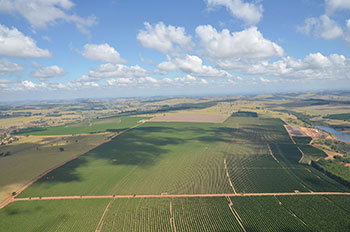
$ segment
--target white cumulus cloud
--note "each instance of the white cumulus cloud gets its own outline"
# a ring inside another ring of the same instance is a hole
[[[350,1],[348,0],[325,0],[326,6],[326,11],[328,14],[332,14],[337,11],[342,10],[350,9]]]
[[[45,88],[48,86],[44,83],[37,84],[33,82],[28,80],[25,80],[21,82],[20,85],[20,86],[25,88],[26,89],[30,89],[28,90],[34,89]]]
[[[66,74],[66,71],[62,68],[56,65],[52,65],[54,66],[40,67],[36,70],[31,73],[31,76],[41,79],[41,80],[45,80],[45,79],[54,77],[61,76]]]
[[[97,23],[96,17],[92,16],[85,18],[79,16],[73,13],[69,13],[69,12],[75,4],[69,0],[0,0],[0,12],[10,14],[18,14],[25,18],[29,23],[35,27],[40,28],[45,28],[49,25],[54,25],[60,20],[68,22],[73,22],[80,31],[87,34],[87,28]]]
[[[343,30],[338,24],[338,23],[326,15],[323,15],[318,18],[313,17],[305,19],[305,22],[303,26],[298,26],[298,31],[307,35],[311,33],[316,37],[319,38],[319,37],[324,39],[329,40],[335,39],[343,36]]]
[[[126,60],[122,59],[120,56],[119,52],[115,50],[116,49],[112,47],[108,44],[107,43],[103,44],[86,44],[82,53],[82,55],[86,58],[96,60],[100,60],[105,62],[114,63],[126,63]]]
[[[137,38],[143,47],[153,49],[161,52],[166,53],[174,49],[174,46],[177,45],[182,48],[190,48],[192,45],[191,36],[187,36],[184,27],[177,27],[170,25],[166,26],[162,21],[154,25],[147,22],[144,23],[146,30],[141,30],[137,36]]]
[[[137,65],[133,66],[128,66],[120,64],[116,64],[108,63],[107,64],[103,64],[98,67],[95,69],[90,70],[88,76],[89,78],[99,80],[105,78],[112,78],[116,77],[123,78],[133,78],[144,77],[148,76],[148,71],[144,69]]]
[[[167,71],[165,72],[179,70],[187,74],[188,74],[199,77],[232,77],[232,75],[226,71],[217,69],[212,67],[208,65],[204,65],[202,59],[197,56],[187,55],[182,55],[184,56],[179,56],[172,58],[168,56],[168,61],[161,63],[157,66],[161,71]]]
[[[230,11],[233,16],[242,20],[246,23],[250,25],[252,25],[256,24],[261,20],[263,12],[263,9],[262,5],[258,4],[249,3],[242,0],[206,0],[208,7],[224,6],[225,7]]]
[[[350,78],[350,59],[338,54],[333,54],[326,56],[320,53],[311,53],[303,59],[295,59],[289,56],[273,62],[264,61],[248,62],[234,62],[226,65],[230,68],[241,73],[253,75],[261,75],[275,77],[279,78],[298,79],[330,79],[335,80],[343,78]]]
[[[8,73],[19,71],[20,71],[24,70],[23,66],[20,65],[12,62],[7,59],[3,58],[1,59],[0,60],[0,75],[4,75]]]
[[[196,32],[200,39],[201,46],[202,46],[206,55],[211,59],[222,59],[251,58],[256,59],[276,57],[284,55],[284,51],[282,47],[273,42],[269,40],[264,38],[260,31],[255,27],[251,27],[242,31],[238,32],[230,32],[229,30],[225,29],[219,32],[214,28],[210,25],[201,25],[196,28]]]
[[[21,58],[30,58],[49,57],[52,55],[48,50],[39,48],[33,39],[29,37],[24,35],[14,27],[10,29],[10,28],[0,24],[0,55]]]

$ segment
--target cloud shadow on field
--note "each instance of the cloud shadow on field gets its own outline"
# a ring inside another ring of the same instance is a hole
[[[79,167],[81,167],[87,164],[88,162],[85,157],[80,157],[76,159],[71,161],[60,167],[50,172],[44,176],[34,183],[36,186],[36,184],[61,182],[65,182],[80,181],[82,180],[81,176],[74,171]]]
[[[79,168],[90,165],[90,160],[103,160],[107,161],[109,165],[125,165],[138,166],[142,168],[147,168],[155,164],[161,155],[167,154],[176,146],[191,143],[214,143],[219,142],[232,143],[232,138],[238,133],[239,129],[222,126],[197,126],[177,126],[176,123],[173,127],[169,126],[156,126],[152,125],[147,125],[133,129],[118,136],[111,141],[100,146],[94,149],[83,156],[71,161],[59,168],[52,171],[35,183],[37,184],[55,182],[62,182],[83,181],[83,177],[76,170]]]

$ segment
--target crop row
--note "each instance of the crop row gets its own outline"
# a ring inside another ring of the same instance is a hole
[[[94,231],[98,230],[105,231],[240,231],[262,231],[347,231],[350,226],[350,196],[277,196],[245,197],[237,196],[228,198],[221,197],[195,198],[157,198],[103,199],[50,200],[38,201],[15,202],[0,211],[0,231]]]

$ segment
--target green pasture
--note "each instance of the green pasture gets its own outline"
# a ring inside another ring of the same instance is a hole
[[[144,117],[110,117],[112,118],[98,119],[94,120],[75,123],[71,123],[66,125],[44,128],[34,128],[24,129],[17,133],[19,135],[59,135],[80,134],[95,133],[99,132],[110,131],[121,131],[129,128],[136,125],[138,121],[144,119],[149,119]]]
[[[350,121],[350,113],[343,113],[341,114],[332,114],[324,117],[324,118],[331,119],[339,120],[343,120],[346,121],[344,120]]]
[[[106,140],[113,133],[100,133],[92,135],[42,136],[28,136],[20,137],[19,141],[5,146],[0,146],[0,152],[10,152],[11,155],[0,158],[0,202],[11,196],[12,192],[15,192],[29,182],[49,169],[89,149],[90,148],[99,144]],[[64,151],[59,151],[61,147]]]

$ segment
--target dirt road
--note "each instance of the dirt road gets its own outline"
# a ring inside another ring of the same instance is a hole
[[[101,143],[96,145],[77,155],[72,157],[69,159],[63,162],[62,162],[50,169],[41,174],[37,177],[29,182],[21,188],[20,189],[16,191],[16,195],[10,197],[4,201],[0,203],[0,209],[4,207],[10,203],[14,201],[15,197],[17,196],[27,188],[35,182],[47,174],[56,169],[77,158],[100,146],[105,143],[109,142],[110,141],[116,137],[142,124],[138,124],[130,128],[115,134],[107,139]]]
[[[350,192],[286,192],[284,193],[253,193],[219,194],[171,194],[149,195],[117,195],[83,196],[62,196],[42,197],[20,198],[14,198],[12,202],[19,201],[42,200],[49,200],[72,199],[107,199],[140,198],[186,198],[209,197],[241,197],[264,196],[297,196],[330,195],[349,195],[350,197]]]

